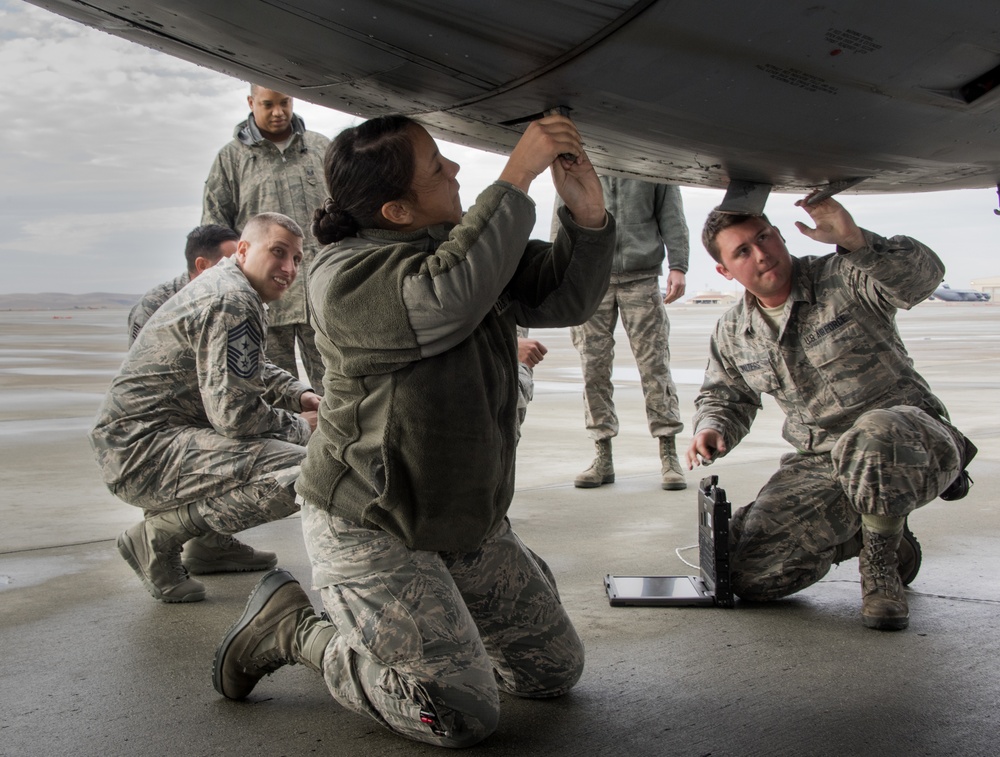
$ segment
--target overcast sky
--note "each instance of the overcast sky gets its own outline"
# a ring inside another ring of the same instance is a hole
[[[247,84],[77,24],[18,0],[0,0],[0,94],[7,130],[0,144],[0,216],[3,220],[0,248],[4,263],[0,292],[139,293],[182,272],[184,235],[199,223],[203,183],[215,154],[231,138],[234,125],[247,117]],[[860,225],[887,235],[903,233],[919,238],[937,251],[948,266],[947,281],[954,287],[967,287],[971,279],[999,275],[997,191],[995,189],[885,196],[840,196]],[[710,288],[733,292],[733,286],[718,275],[698,239],[705,214],[723,198],[721,190],[682,189],[692,239],[688,294]],[[503,157],[444,143],[441,152],[460,163],[463,204],[468,208],[479,191],[500,175]],[[792,205],[797,197],[775,193],[768,202],[767,215],[783,231],[793,255],[822,254],[828,249],[801,236],[792,223],[806,215]],[[295,107],[309,129],[332,136],[358,119],[298,100]],[[554,192],[550,181],[539,178],[530,192],[537,204],[536,236],[547,238]]]

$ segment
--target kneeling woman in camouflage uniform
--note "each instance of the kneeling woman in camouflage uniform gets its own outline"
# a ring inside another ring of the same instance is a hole
[[[518,393],[515,327],[562,327],[584,322],[599,304],[609,278],[615,223],[605,212],[601,187],[572,121],[555,115],[530,124],[499,177],[463,216],[458,193],[457,165],[442,156],[423,127],[403,117],[382,117],[340,133],[324,160],[330,198],[315,214],[314,233],[327,246],[314,261],[309,291],[319,348],[326,364],[325,394],[298,485],[305,539],[330,623],[317,618],[306,594],[291,575],[278,569],[264,578],[216,653],[215,688],[231,699],[245,698],[264,675],[283,665],[299,661],[322,673],[336,701],[412,739],[444,746],[469,746],[491,734],[499,721],[498,688],[525,697],[553,697],[568,692],[583,672],[584,649],[559,599],[552,572],[514,533],[505,517],[513,495]],[[532,180],[549,166],[565,208],[560,211],[561,228],[553,244],[528,240],[535,221],[534,205],[526,193]]]

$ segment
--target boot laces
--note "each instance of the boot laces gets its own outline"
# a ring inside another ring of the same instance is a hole
[[[218,536],[218,543],[221,548],[231,552],[243,552],[252,551],[252,548],[236,539],[233,535],[220,533]]]
[[[300,635],[304,619],[307,615],[314,614],[311,606],[299,608],[293,612],[280,618],[268,631],[261,641],[266,645],[263,650],[259,647],[248,657],[243,665],[244,672],[255,675],[269,675],[283,666],[296,664],[296,649],[301,643]]]
[[[887,588],[892,584],[894,579],[898,579],[898,568],[894,566],[890,567],[890,554],[895,557],[895,550],[890,550],[891,539],[880,534],[870,533],[867,546],[867,565],[870,579],[879,587]]]
[[[243,666],[243,672],[253,675],[258,675],[260,676],[269,675],[285,665],[294,664],[294,660],[289,658],[285,657],[281,649],[276,646],[274,646],[248,659]]]
[[[177,583],[181,583],[189,578],[189,574],[181,559],[183,544],[169,547],[165,555],[166,559],[165,561],[170,573],[176,578]]]

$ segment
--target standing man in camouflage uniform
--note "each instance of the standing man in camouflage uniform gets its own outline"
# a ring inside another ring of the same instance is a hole
[[[305,129],[304,121],[293,113],[293,99],[285,94],[253,84],[248,97],[251,112],[246,120],[236,125],[233,140],[218,153],[205,184],[202,223],[226,225],[240,232],[251,217],[263,212],[278,212],[293,218],[306,230],[303,242],[303,261],[296,284],[270,311],[268,317],[268,359],[294,376],[298,373],[294,350],[297,342],[309,383],[317,393],[322,393],[323,363],[315,345],[314,332],[310,325],[306,293],[309,265],[319,249],[310,229],[313,212],[323,204],[326,195],[323,186],[323,159],[329,141],[325,136]]]
[[[885,238],[858,227],[848,212],[833,198],[811,203],[809,197],[796,203],[810,215],[816,228],[795,222],[800,231],[813,240],[838,246],[836,252],[822,257],[791,258],[781,235],[765,217],[711,212],[702,238],[721,275],[746,287],[746,297],[721,318],[712,337],[708,367],[696,405],[695,434],[686,456],[690,467],[727,453],[747,434],[765,393],[773,395],[786,416],[783,437],[795,447],[751,504],[736,512],[731,523],[732,581],[735,594],[747,599],[772,600],[794,593],[820,580],[834,563],[860,553],[863,624],[884,631],[908,627],[908,606],[903,587],[916,574],[915,543],[905,526],[908,513],[936,498],[957,499],[966,494],[970,482],[964,469],[977,450],[949,421],[947,410],[916,371],[895,327],[896,308],[910,308],[928,297],[943,279],[944,267],[936,255],[920,242],[905,236]]]
[[[614,334],[620,312],[640,375],[650,433],[658,439],[661,462],[661,487],[666,490],[686,489],[684,474],[677,455],[675,436],[683,429],[676,389],[670,373],[669,322],[664,305],[675,301],[684,295],[689,253],[689,236],[678,186],[600,176],[607,209],[618,221],[618,233],[610,285],[596,313],[584,324],[571,328],[571,338],[582,359],[586,427],[595,442],[596,456],[590,467],[574,479],[576,488],[593,488],[615,481],[610,440],[619,433],[619,423],[613,400],[612,372],[615,342]],[[669,267],[666,296],[661,295],[658,278],[663,268],[665,246]]]
[[[279,214],[262,214],[247,222],[234,257],[220,262],[168,300],[139,333],[105,399],[90,437],[105,482],[116,497],[144,509],[148,517],[120,535],[117,548],[155,598],[167,602],[192,602],[204,599],[204,585],[190,578],[179,557],[186,542],[210,532],[230,534],[284,517],[298,510],[293,489],[311,430],[315,426],[319,397],[291,375],[265,360],[265,305],[280,298],[293,283],[302,257],[302,231],[294,221]],[[272,553],[260,553],[269,568],[277,562]]]
[[[185,250],[185,257],[187,264],[186,272],[149,290],[131,310],[128,317],[128,345],[131,346],[139,332],[155,311],[182,288],[204,271],[218,263],[224,257],[228,258],[236,252],[239,235],[229,227],[214,224],[197,227],[188,234]]]

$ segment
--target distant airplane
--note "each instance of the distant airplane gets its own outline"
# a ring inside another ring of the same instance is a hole
[[[567,108],[580,127],[595,165],[605,171],[691,185],[729,189],[727,199],[762,208],[770,189],[801,193],[813,188],[874,193],[993,187],[1000,181],[1000,4],[993,0],[881,2],[844,0],[833,3],[762,3],[691,0],[611,0],[578,4],[545,0],[426,0],[419,2],[296,0],[29,0],[49,10],[126,39],[333,109],[365,117],[394,112],[412,115],[445,140],[503,153],[515,145],[524,123],[559,105]]]
[[[962,289],[953,289],[947,284],[943,284],[931,295],[930,300],[954,301],[984,302],[990,300],[990,294],[976,290]]]

